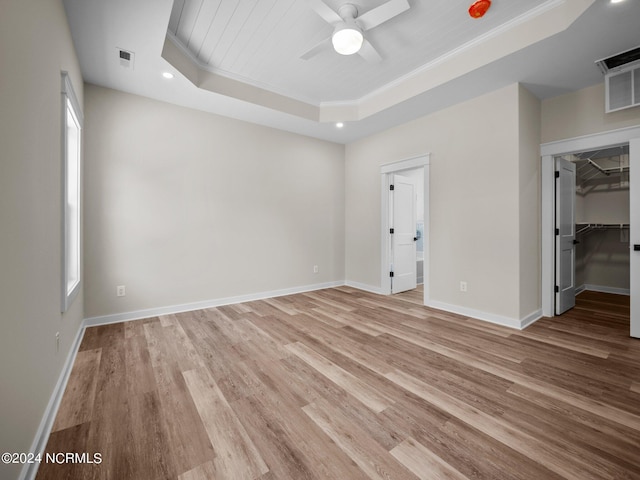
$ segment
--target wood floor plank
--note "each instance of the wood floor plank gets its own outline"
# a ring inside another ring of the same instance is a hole
[[[212,461],[208,461],[178,476],[178,480],[209,480],[215,478],[216,473],[214,465]]]
[[[408,469],[413,472],[416,476],[422,480],[468,480],[468,478],[414,439],[409,437],[389,452]]]
[[[216,453],[214,461],[215,477],[238,479],[248,479],[255,478],[269,470],[256,447],[213,379],[207,370],[201,369],[183,372],[186,383]]]
[[[355,423],[351,422],[337,409],[326,402],[316,402],[303,407],[304,412],[364,471],[369,478],[383,480],[416,478],[398,462],[384,449],[378,444],[370,440]]]
[[[70,377],[53,426],[52,433],[61,430],[90,421],[93,415],[95,392],[102,350],[98,349],[81,351],[77,354]]]
[[[345,370],[300,342],[287,345],[286,348],[338,385],[339,385],[373,411],[380,412],[389,406],[393,404],[392,400],[380,394],[371,387]]]
[[[392,372],[385,376],[399,385],[477,429],[497,439],[505,445],[541,464],[550,466],[568,479],[577,480],[615,478],[609,475],[604,461],[599,465],[595,465],[594,460],[586,457],[578,458],[571,462],[565,453],[554,448],[532,436],[514,427],[498,417],[488,415],[469,405],[421,381],[402,372]]]
[[[422,289],[386,297],[345,286],[306,293],[90,328],[85,331],[46,450],[52,452],[101,453],[102,464],[40,464],[36,480],[159,480],[242,479],[283,480],[401,478],[445,478],[483,480],[640,479],[640,341],[629,337],[629,297],[585,291],[576,300],[576,307],[560,317],[542,318],[522,332],[422,306]]]

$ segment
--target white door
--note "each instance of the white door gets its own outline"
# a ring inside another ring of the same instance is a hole
[[[393,191],[391,189],[391,232],[391,254],[392,262],[391,271],[393,275],[391,279],[392,293],[397,293],[417,288],[416,235],[416,184],[414,179],[394,174],[392,178]]]
[[[630,140],[629,147],[629,152],[630,168],[629,172],[630,188],[630,250],[630,336],[640,338],[640,138]]]
[[[555,261],[556,265],[555,284],[555,314],[561,314],[575,306],[575,199],[576,167],[572,162],[556,157],[555,208]]]

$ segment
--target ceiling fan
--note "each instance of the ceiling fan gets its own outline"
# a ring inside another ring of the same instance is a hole
[[[348,3],[341,5],[337,12],[321,0],[311,0],[310,3],[315,12],[334,28],[333,34],[320,42],[302,55],[301,58],[306,60],[316,55],[331,45],[338,54],[349,55],[357,53],[366,60],[370,62],[380,62],[382,58],[375,48],[363,37],[365,32],[391,19],[409,9],[410,5],[407,0],[391,0],[359,16],[356,5]]]

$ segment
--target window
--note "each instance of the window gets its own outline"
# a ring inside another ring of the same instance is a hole
[[[67,72],[62,72],[62,162],[63,184],[62,219],[62,290],[62,312],[67,311],[79,292],[81,280],[81,148],[82,114],[69,77]]]

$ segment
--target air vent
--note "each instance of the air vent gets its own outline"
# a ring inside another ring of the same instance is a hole
[[[640,47],[636,47],[636,48],[617,54],[608,58],[597,61],[596,63],[605,75],[613,71],[619,71],[638,64],[640,65]]]
[[[606,100],[605,110],[607,113],[633,107],[640,105],[640,46],[636,48],[620,53],[608,58],[597,61],[596,63],[605,75],[605,84]]]
[[[134,61],[134,54],[133,52],[121,49],[119,49],[118,48],[120,65],[125,68],[129,69],[133,69]]]

